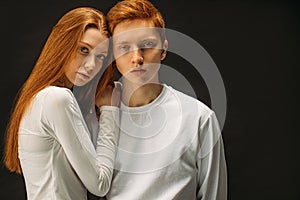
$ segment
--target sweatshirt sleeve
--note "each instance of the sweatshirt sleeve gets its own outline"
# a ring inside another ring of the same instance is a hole
[[[198,157],[197,161],[198,169],[198,187],[199,189],[197,195],[197,200],[227,200],[227,172],[224,151],[223,143],[221,133],[217,119],[214,112],[212,111],[207,119],[201,124],[199,129],[200,135],[200,142],[201,146],[198,152]]]
[[[43,125],[48,129],[52,130],[53,137],[59,142],[63,149],[69,162],[84,185],[90,192],[98,196],[104,196],[108,191],[111,183],[114,163],[119,134],[118,124],[119,122],[119,107],[107,106],[101,108],[101,113],[99,121],[100,127],[97,139],[97,144],[95,149],[91,140],[89,132],[78,105],[71,91],[63,89],[60,89],[56,91],[49,91],[44,101],[44,104],[42,112],[43,120]]]

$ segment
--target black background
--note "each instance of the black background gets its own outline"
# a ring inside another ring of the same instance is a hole
[[[210,55],[218,67],[225,85],[227,97],[227,114],[224,128],[222,132],[225,146],[228,174],[229,200],[264,200],[268,199],[277,200],[300,200],[300,175],[299,152],[298,147],[299,141],[299,100],[297,94],[299,93],[297,77],[299,73],[300,4],[294,1],[225,1],[151,0],[159,8],[166,21],[166,27],[182,32],[197,41]],[[63,14],[73,8],[81,6],[91,6],[97,8],[105,13],[118,1],[106,0],[58,0],[52,1],[29,2],[1,1],[1,46],[0,111],[0,119],[1,157],[3,150],[3,137],[14,98],[18,90],[29,74],[53,26]],[[1,162],[0,169],[0,199],[21,200],[26,198],[24,184],[21,176],[9,173]],[[196,91],[199,99],[210,105],[209,95],[201,78],[189,71],[189,64],[175,55],[169,54],[165,64],[179,67],[191,82]]]

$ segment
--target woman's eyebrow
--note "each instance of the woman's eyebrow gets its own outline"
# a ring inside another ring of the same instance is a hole
[[[82,41],[79,42],[83,44],[84,44],[91,48],[91,49],[95,48],[93,46],[86,42]]]
[[[91,51],[97,51],[98,49],[102,49],[97,53],[101,53],[108,54],[108,51],[103,48],[102,48],[98,46],[93,47],[93,46],[86,42],[82,41],[80,41],[80,43],[85,45],[89,47]]]

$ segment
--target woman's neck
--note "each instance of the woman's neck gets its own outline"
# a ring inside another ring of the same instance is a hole
[[[55,86],[62,87],[64,87],[70,89],[75,85],[64,75],[52,84]]]

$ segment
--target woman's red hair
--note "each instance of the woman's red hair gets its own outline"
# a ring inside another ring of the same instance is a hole
[[[4,155],[4,162],[7,168],[12,172],[21,173],[21,168],[18,156],[18,135],[20,123],[25,112],[29,106],[34,96],[40,91],[46,87],[52,85],[62,86],[58,84],[64,75],[64,67],[71,59],[78,47],[78,44],[85,30],[90,27],[94,27],[100,30],[104,34],[109,38],[109,34],[106,27],[106,21],[103,13],[93,8],[85,7],[75,8],[64,15],[53,28],[35,65],[30,75],[20,90],[13,110],[11,114],[9,123],[7,127],[6,133]],[[101,92],[105,87],[113,81],[114,73],[112,68],[108,67],[101,79],[98,85],[97,93]]]

